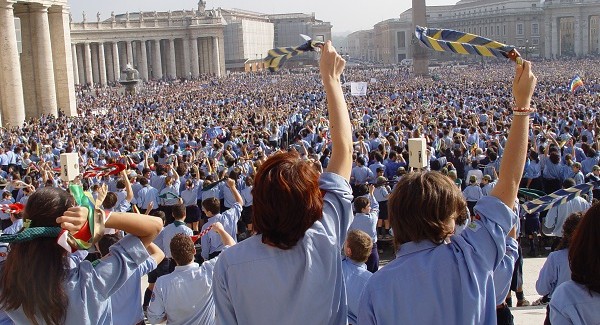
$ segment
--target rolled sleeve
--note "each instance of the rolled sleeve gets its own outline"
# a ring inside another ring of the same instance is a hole
[[[351,188],[347,180],[341,176],[334,173],[326,172],[321,175],[319,182],[320,189],[325,192],[323,208],[323,218],[320,220],[329,236],[335,238],[336,243],[340,247],[346,237],[347,230],[352,219],[352,214],[351,203],[352,197]]]
[[[110,254],[101,259],[99,263],[93,267],[91,263],[81,262],[79,268],[79,273],[80,283],[84,283],[83,290],[88,290],[98,296],[98,298],[105,300],[117,291],[137,269],[143,263],[149,258],[149,255],[139,238],[131,235],[127,235],[122,239],[110,248]]]

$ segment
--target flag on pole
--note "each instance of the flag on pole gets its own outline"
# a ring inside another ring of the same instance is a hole
[[[584,86],[584,84],[581,78],[577,75],[570,81],[570,91],[573,93],[575,93],[577,89],[578,89],[583,86]]]

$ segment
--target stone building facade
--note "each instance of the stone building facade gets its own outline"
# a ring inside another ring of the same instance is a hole
[[[95,21],[89,22],[84,13],[83,22],[71,23],[71,48],[74,74],[78,84],[104,84],[120,80],[121,73],[129,63],[138,70],[142,80],[169,78],[196,78],[201,74],[220,76],[225,73],[224,30],[226,23],[218,10],[205,10],[203,1],[200,1],[197,10],[165,12],[148,12],[128,13],[117,15],[112,14],[109,19],[102,20],[98,14]]]
[[[523,56],[530,58],[538,57],[555,58],[562,56],[585,56],[599,53],[600,40],[600,0],[460,0],[455,5],[445,6],[427,6],[427,25],[432,27],[452,29],[475,34],[516,46]],[[371,61],[381,63],[399,63],[405,58],[412,58],[412,47],[416,44],[413,37],[412,10],[410,9],[400,14],[399,18],[386,20],[375,25],[373,29],[375,36],[375,55]],[[361,58],[366,50],[360,47],[349,45],[356,42],[360,34],[352,33],[348,38],[348,46],[355,51],[349,55]],[[448,57],[447,55],[433,54],[434,58]]]
[[[3,127],[21,125],[26,118],[47,114],[57,115],[59,109],[70,115],[75,114],[76,110],[72,63],[70,54],[69,13],[66,0],[27,1],[13,0],[0,0],[0,49],[2,53],[0,60],[0,110]],[[19,49],[19,38],[21,42]]]

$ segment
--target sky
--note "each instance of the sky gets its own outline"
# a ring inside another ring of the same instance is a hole
[[[236,8],[269,14],[278,13],[290,13],[297,12],[310,13],[315,12],[317,19],[331,22],[333,26],[332,33],[337,35],[364,29],[370,29],[375,24],[386,19],[397,18],[402,12],[411,7],[412,0],[376,0],[366,1],[350,0],[346,1],[338,0],[298,0],[294,1],[284,0],[207,0],[206,8],[211,9],[220,7],[231,9]],[[198,0],[68,0],[74,21],[79,23],[82,19],[82,12],[86,11],[87,21],[95,21],[97,12],[101,13],[101,19],[108,19],[112,10],[117,14],[126,12],[179,10],[197,8]],[[458,0],[427,0],[427,5],[445,5],[457,3]]]

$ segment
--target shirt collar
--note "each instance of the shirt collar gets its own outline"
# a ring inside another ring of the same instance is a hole
[[[404,244],[401,245],[396,254],[396,257],[399,257],[426,250],[432,249],[437,247],[440,245],[428,240],[421,240],[423,241],[415,242],[408,242]]]
[[[351,259],[347,257],[344,257],[344,261],[345,260],[354,265],[360,268],[367,269],[367,267],[365,263],[360,263],[356,262]]]
[[[194,262],[187,265],[180,266],[176,266],[174,271],[183,271],[199,267],[199,264]]]

